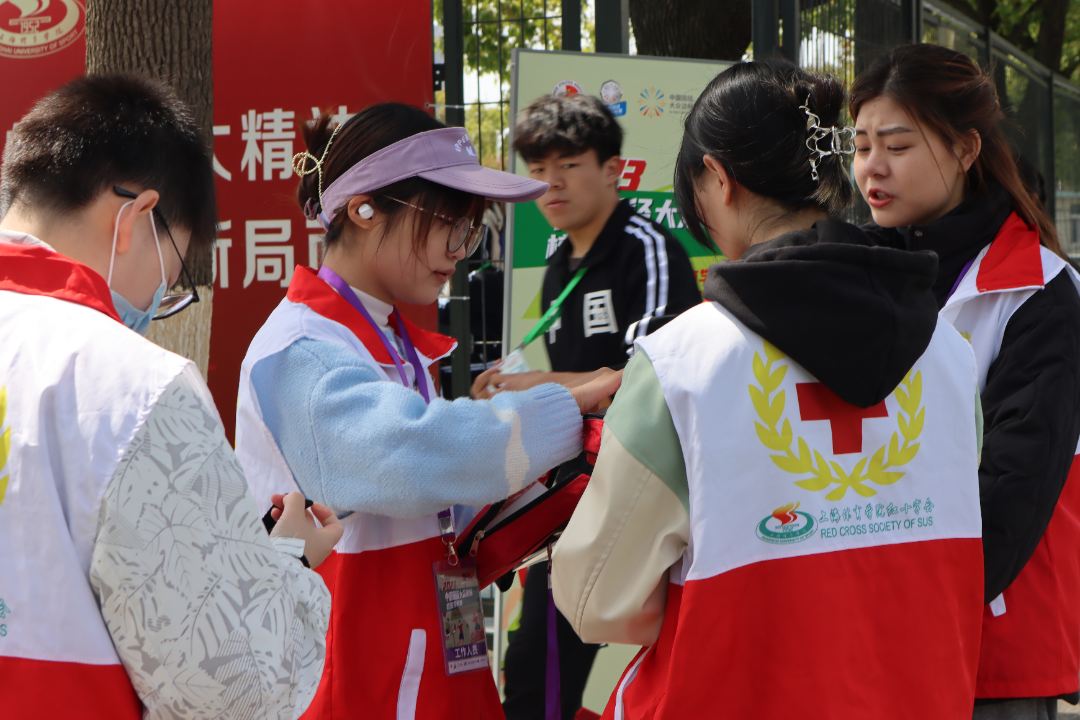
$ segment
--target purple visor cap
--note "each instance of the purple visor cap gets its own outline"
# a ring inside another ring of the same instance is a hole
[[[369,155],[338,178],[323,192],[320,202],[322,209],[319,218],[324,227],[328,227],[333,213],[355,195],[371,192],[410,177],[420,177],[441,185],[496,200],[517,203],[535,200],[548,190],[549,184],[482,166],[479,162],[475,149],[464,128],[450,127],[416,134]]]

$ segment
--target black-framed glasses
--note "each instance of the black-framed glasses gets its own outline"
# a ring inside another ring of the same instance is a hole
[[[186,281],[192,291],[170,294],[165,296],[159,305],[152,320],[162,320],[177,314],[191,305],[200,301],[196,288],[186,267],[183,256],[179,251],[167,222],[164,217],[156,208],[151,209],[156,222],[165,230],[181,262],[181,275]],[[139,196],[133,192],[114,185],[114,192],[119,196],[131,199],[135,199]]]
[[[455,219],[436,213],[436,217],[451,225],[451,229],[447,239],[447,249],[449,253],[454,253],[464,246],[466,247],[466,258],[470,256],[483,244],[487,237],[488,229],[486,225],[482,223],[478,226],[474,226],[471,219],[467,217],[462,217]],[[385,196],[389,199],[422,212],[426,212],[424,209],[393,197]]]

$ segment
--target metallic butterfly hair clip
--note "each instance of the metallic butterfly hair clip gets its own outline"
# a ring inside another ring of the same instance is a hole
[[[835,155],[849,155],[855,152],[854,141],[856,128],[848,126],[836,127],[821,127],[820,122],[820,117],[811,111],[809,107],[810,97],[808,94],[805,104],[799,107],[807,114],[807,133],[806,145],[811,153],[810,159],[812,179],[819,182],[818,163],[828,156]],[[828,139],[826,151],[820,148],[821,141]]]

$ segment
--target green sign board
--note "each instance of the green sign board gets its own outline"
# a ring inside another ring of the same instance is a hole
[[[702,283],[706,268],[719,259],[694,241],[683,228],[672,192],[674,166],[686,116],[704,86],[731,63],[588,53],[514,50],[511,107],[514,115],[534,100],[558,92],[584,92],[600,97],[616,116],[624,132],[621,194],[632,201],[639,213],[665,226],[682,242]],[[548,224],[534,203],[509,206],[504,332],[506,353],[520,342],[541,316],[540,290],[547,258],[565,235]],[[550,368],[542,342],[536,341],[526,350],[526,357],[534,370]],[[512,156],[511,171],[521,175],[528,174],[524,161]]]

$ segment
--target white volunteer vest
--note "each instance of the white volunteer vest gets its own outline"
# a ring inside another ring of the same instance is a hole
[[[124,454],[164,390],[190,362],[151,343],[98,310],[47,296],[0,291],[0,386],[7,397],[0,432],[10,432],[10,449],[0,477],[9,476],[0,507],[0,595],[7,610],[0,645],[0,656],[91,665],[119,665],[119,661],[88,579],[103,495]],[[63,674],[57,676],[56,692],[63,692]]]
[[[941,539],[981,537],[974,407],[976,369],[969,344],[948,324],[940,321],[928,348],[899,387],[878,406],[865,411],[840,402],[797,363],[762,340],[717,303],[706,303],[685,313],[678,324],[638,341],[652,361],[682,445],[689,488],[691,535],[680,569],[672,571],[672,581],[681,584],[708,578],[757,562],[844,550]]]
[[[989,244],[976,256],[975,261],[939,314],[948,321],[970,341],[977,362],[980,393],[985,388],[987,373],[999,354],[1006,326],[1014,313],[1033,295],[1062,272],[1066,272],[1080,293],[1080,275],[1061,258],[1046,248],[1039,245],[1039,253],[1042,265],[1042,284],[1020,282],[1013,286],[979,291],[978,276],[991,247]]]

